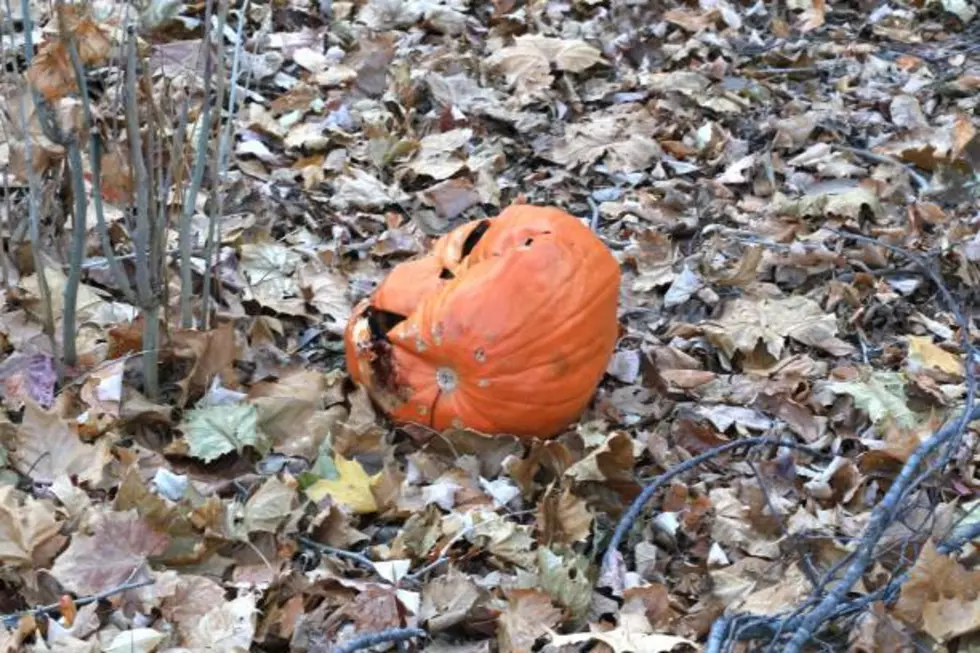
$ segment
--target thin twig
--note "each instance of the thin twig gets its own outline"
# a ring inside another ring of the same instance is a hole
[[[91,595],[73,600],[76,606],[83,606],[132,589],[136,589],[154,584],[154,578],[143,581],[128,583]],[[0,622],[7,628],[14,628],[21,617],[31,615],[50,614],[58,611],[60,607],[59,602],[45,606],[41,606],[15,613],[0,616]]]
[[[136,63],[137,47],[135,27],[131,24],[127,29],[128,34],[126,50],[125,93],[124,109],[126,118],[127,139],[130,150],[130,163],[136,186],[136,223],[133,236],[133,243],[136,263],[135,272],[138,293],[141,307],[149,307],[154,300],[150,282],[149,253],[150,221],[147,171],[145,166],[140,129],[136,80]]]
[[[81,100],[83,123],[83,129],[89,133],[89,156],[91,172],[92,198],[96,216],[96,225],[101,244],[112,275],[127,301],[132,304],[136,305],[136,298],[131,285],[118,260],[113,249],[104,213],[102,194],[100,137],[93,117],[89,95],[86,74],[73,36],[69,34],[67,38],[67,45]]]
[[[604,577],[615,569],[620,555],[618,549],[633,523],[658,490],[673,479],[718,456],[741,447],[750,448],[762,445],[780,446],[780,439],[766,436],[736,440],[713,448],[676,465],[657,477],[643,489],[620,519],[608,544],[603,558],[602,573]]]
[[[892,157],[872,152],[866,149],[856,148],[840,144],[835,144],[836,148],[849,152],[878,163],[894,165],[905,169],[922,191],[927,190],[930,186],[929,181],[911,166],[900,161]]]
[[[43,330],[50,341],[51,353],[57,367],[59,379],[63,376],[63,366],[58,351],[52,300],[43,258],[41,254],[40,215],[40,181],[34,168],[33,147],[27,121],[27,112],[26,97],[23,93],[20,97],[20,109],[21,129],[24,136],[24,144],[28,185],[28,225],[32,258],[38,283],[38,288],[42,306]],[[30,12],[29,0],[21,0],[21,10],[23,15],[25,40],[25,62],[28,67],[31,63],[33,55],[32,33],[33,27]],[[31,95],[35,111],[39,111],[40,97],[35,88],[31,87]]]
[[[3,188],[6,227],[0,222],[0,230],[10,235],[14,230],[14,215],[10,184],[11,171],[8,166],[4,166],[2,174],[2,190]],[[13,258],[10,253],[10,236],[0,236],[0,274],[4,291],[10,289],[10,281],[7,261],[13,262]],[[0,121],[0,137],[4,142],[9,143],[13,140],[5,121]],[[0,61],[8,61],[4,44],[4,39],[0,37]],[[4,0],[7,15],[12,17],[13,13],[10,0]],[[23,223],[19,220],[16,226],[20,227]]]
[[[746,75],[763,75],[761,76],[778,75],[807,74],[817,74],[832,71],[829,67],[825,68],[814,66],[809,67],[761,68],[757,69],[743,70],[741,72]]]
[[[63,293],[63,312],[62,319],[63,337],[63,358],[66,366],[74,366],[77,361],[76,336],[77,300],[81,279],[81,263],[84,258],[87,232],[87,198],[84,185],[82,156],[79,140],[76,134],[70,132],[64,134],[61,144],[67,147],[69,164],[68,169],[74,203],[72,229],[72,240],[69,258],[69,270]],[[64,0],[57,0],[59,37],[71,48],[72,36],[64,21]],[[82,68],[81,80],[76,80],[80,96],[87,89],[84,85],[85,72]]]
[[[180,268],[181,287],[179,302],[181,328],[188,329],[193,326],[193,314],[191,306],[191,300],[193,293],[191,259],[191,224],[204,175],[207,156],[207,147],[211,123],[211,103],[210,98],[214,66],[211,43],[212,35],[211,20],[214,3],[210,0],[206,3],[205,18],[206,34],[203,40],[205,47],[204,80],[204,97],[196,140],[195,157],[190,183],[183,198],[182,213],[179,230]]]
[[[593,232],[597,232],[600,218],[600,211],[599,207],[593,198],[590,195],[586,198],[591,210],[590,227]]]
[[[69,270],[64,290],[63,323],[63,351],[64,361],[67,366],[74,366],[77,361],[76,336],[77,299],[81,277],[81,264],[85,254],[87,202],[82,173],[82,158],[77,138],[71,136],[67,147],[69,158],[69,171],[74,199],[74,216],[72,228],[72,244],[69,260]]]
[[[202,303],[202,323],[206,329],[210,324],[210,304],[212,300],[212,281],[219,263],[221,224],[224,207],[224,194],[222,186],[225,177],[236,112],[236,103],[239,87],[238,80],[242,49],[244,28],[249,8],[249,0],[245,0],[239,12],[239,19],[236,35],[236,40],[232,55],[232,66],[228,96],[227,117],[219,138],[214,187],[215,194],[209,224],[209,236],[206,243],[206,249]],[[220,284],[214,283],[215,301],[220,290]]]
[[[385,643],[394,643],[407,641],[416,638],[424,638],[428,634],[421,628],[392,628],[377,632],[361,635],[344,643],[332,649],[332,653],[349,653]]]
[[[362,554],[337,548],[318,542],[306,537],[300,537],[299,540],[303,545],[313,548],[325,553],[350,560],[357,563],[373,572],[387,582],[383,575],[381,575],[374,562]]]

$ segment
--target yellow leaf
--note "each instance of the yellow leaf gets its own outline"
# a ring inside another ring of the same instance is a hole
[[[963,367],[959,357],[945,350],[934,344],[929,336],[908,336],[909,352],[908,358],[910,369],[914,372],[916,368],[933,367],[951,375],[962,375]]]
[[[378,507],[371,489],[375,481],[380,477],[380,473],[370,476],[366,473],[360,463],[355,460],[349,460],[335,454],[334,463],[339,477],[335,479],[321,479],[307,488],[306,493],[309,498],[314,501],[319,501],[328,495],[336,502],[346,506],[356,513],[369,513],[377,511]]]

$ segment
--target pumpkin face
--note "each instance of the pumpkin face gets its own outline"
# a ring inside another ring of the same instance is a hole
[[[618,335],[617,307],[620,277],[619,264],[602,242],[579,220],[559,209],[514,204],[495,218],[467,223],[439,239],[428,255],[396,266],[371,297],[357,304],[346,330],[345,351],[349,373],[394,421],[419,423],[440,431],[451,427],[468,428],[488,434],[505,433],[526,437],[550,437],[558,434],[584,412],[607,366]]]

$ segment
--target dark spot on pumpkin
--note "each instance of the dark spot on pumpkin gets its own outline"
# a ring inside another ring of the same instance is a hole
[[[455,274],[447,268],[443,268],[440,273],[439,277],[442,279],[455,279]]]
[[[487,359],[487,355],[484,348],[480,347],[475,350],[474,355],[477,362],[481,363],[485,363]]]
[[[409,390],[400,382],[394,363],[392,344],[388,336],[388,332],[401,322],[405,320],[406,316],[368,306],[364,314],[371,337],[369,344],[370,352],[369,359],[371,369],[376,381],[374,386],[379,390],[389,394],[389,398],[403,401],[409,398],[405,391]]]
[[[561,377],[570,373],[571,367],[566,357],[560,353],[552,354],[551,367],[552,365],[553,374],[557,377]]]
[[[483,220],[469,233],[462,246],[461,259],[469,255],[489,228],[491,223],[487,220]]]

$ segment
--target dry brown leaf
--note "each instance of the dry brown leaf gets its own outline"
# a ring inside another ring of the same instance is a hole
[[[497,640],[501,653],[530,653],[536,640],[545,634],[562,619],[562,611],[552,605],[551,597],[546,593],[537,589],[517,589],[507,593],[507,607],[498,618]]]
[[[825,313],[817,302],[805,296],[791,296],[780,299],[764,298],[739,298],[726,305],[724,312],[718,320],[704,323],[703,328],[710,341],[722,349],[730,359],[737,351],[750,355],[761,341],[766,351],[776,360],[781,358],[786,337],[814,347],[854,350],[848,344],[841,341],[836,337],[838,330],[836,319],[833,315]]]
[[[613,653],[634,653],[640,651],[647,653],[667,653],[680,644],[696,646],[696,642],[680,637],[652,632],[652,628],[645,616],[634,613],[620,614],[619,625],[607,631],[592,625],[589,633],[559,635],[549,629],[551,637],[551,646],[564,646],[596,641],[601,642],[609,646]]]
[[[453,567],[444,574],[433,579],[423,588],[421,611],[419,615],[420,622],[425,624],[428,631],[434,633],[449,629],[458,625],[467,626],[489,619],[490,612],[487,608],[490,596],[486,589],[477,585],[472,578]]]
[[[186,646],[202,650],[218,650],[243,652],[250,650],[255,631],[258,614],[255,594],[247,593],[232,600],[215,606],[197,621],[196,625],[186,637]]]
[[[13,485],[0,486],[0,564],[15,568],[24,568],[34,566],[39,562],[36,557],[37,550],[58,534],[62,524],[56,518],[54,507],[50,502],[35,499],[20,492]]]
[[[893,614],[911,625],[919,627],[940,643],[944,643],[954,638],[980,629],[980,604],[977,600],[980,584],[980,570],[966,570],[955,558],[939,554],[931,540],[927,542],[909,573],[908,581],[903,585],[899,599],[893,610]]]
[[[540,542],[547,544],[554,542],[569,544],[586,540],[591,533],[593,517],[585,501],[566,488],[559,494],[553,485],[545,494],[538,506],[536,524]]]
[[[937,369],[947,374],[955,376],[963,376],[963,364],[959,357],[935,345],[930,336],[907,336],[909,348],[909,355],[907,361],[909,371],[914,373],[923,369]]]
[[[81,441],[77,432],[77,424],[63,418],[54,412],[45,411],[26,397],[24,415],[15,437],[16,449],[11,454],[11,460],[19,471],[38,482],[51,483],[62,476],[73,476],[84,482],[96,485],[102,480],[105,467],[109,464],[111,456],[105,439],[100,439],[94,444],[86,444]]]
[[[57,40],[49,42],[40,48],[31,62],[26,74],[27,78],[48,102],[54,102],[72,93],[77,91],[77,84],[71,64],[68,50],[62,41]]]
[[[492,54],[487,61],[488,65],[499,69],[504,73],[510,86],[514,87],[523,104],[541,96],[543,92],[551,86],[553,79],[549,68],[553,64],[560,70],[572,72],[582,72],[604,61],[600,51],[581,40],[553,38],[534,34],[525,34],[515,38],[514,45],[503,48]]]
[[[149,572],[147,565],[149,558],[162,553],[169,539],[166,535],[153,531],[138,515],[135,510],[116,512],[109,511],[98,513],[90,525],[91,533],[76,533],[69,546],[55,561],[51,574],[66,588],[81,595],[93,594],[114,588],[124,583],[143,580]]]
[[[569,125],[565,130],[564,137],[556,141],[554,147],[545,155],[551,160],[572,169],[588,168],[605,156],[605,162],[610,171],[628,173],[643,171],[651,167],[663,157],[663,151],[658,142],[652,136],[655,130],[655,122],[640,105],[619,105],[602,113],[594,114],[586,121]]]

